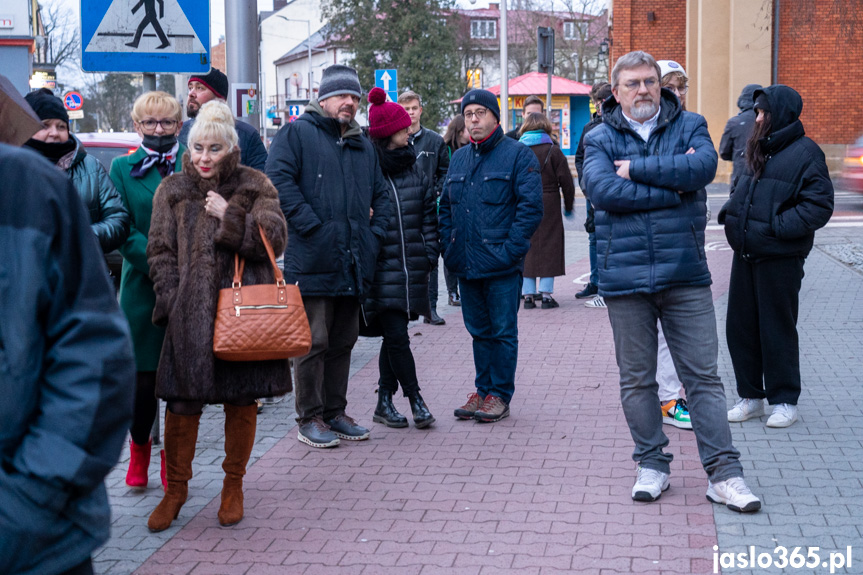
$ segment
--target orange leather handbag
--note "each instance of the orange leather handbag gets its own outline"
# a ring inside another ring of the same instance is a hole
[[[259,361],[284,359],[306,355],[311,347],[311,334],[300,291],[297,285],[287,285],[277,264],[272,247],[265,235],[263,229],[259,226],[261,237],[274,271],[275,283],[243,286],[242,277],[245,261],[235,254],[235,268],[232,287],[221,289],[219,293],[213,343],[214,354],[217,358],[228,361]]]

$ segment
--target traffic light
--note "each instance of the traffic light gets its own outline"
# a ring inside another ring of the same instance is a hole
[[[553,72],[554,64],[554,28],[550,27],[537,27],[538,66],[540,72],[545,73]]]

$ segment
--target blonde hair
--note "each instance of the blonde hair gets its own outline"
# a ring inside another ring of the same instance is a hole
[[[131,116],[134,122],[139,123],[146,116],[161,116],[167,118],[173,118],[178,122],[182,121],[182,108],[176,98],[168,93],[161,91],[150,91],[143,94],[136,99],[132,109]]]
[[[227,104],[220,100],[212,100],[202,105],[188,136],[188,141],[190,146],[203,139],[212,139],[224,142],[228,145],[229,151],[238,145],[238,136],[235,126],[235,120],[231,111]]]

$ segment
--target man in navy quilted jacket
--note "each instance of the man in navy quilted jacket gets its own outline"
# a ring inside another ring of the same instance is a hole
[[[467,403],[454,411],[455,417],[491,423],[507,417],[513,392],[518,350],[517,313],[520,301],[524,258],[530,246],[530,239],[542,220],[543,211],[540,167],[535,155],[529,148],[505,136],[499,123],[500,111],[496,97],[489,91],[476,89],[467,93],[462,100],[461,107],[470,136],[470,144],[459,149],[453,155],[441,195],[439,217],[441,246],[446,267],[459,278],[464,323],[472,337],[476,377],[476,392],[469,394]]]
[[[739,512],[758,511],[762,503],[745,485],[739,452],[734,448],[726,416],[726,397],[717,370],[718,340],[710,277],[704,250],[706,219],[706,186],[714,178],[718,159],[703,116],[682,110],[678,100],[669,90],[660,88],[660,68],[651,55],[637,50],[620,57],[612,72],[612,97],[603,104],[603,123],[585,137],[584,183],[595,212],[600,296],[604,296],[612,326],[620,380],[622,406],[635,444],[633,459],[639,464],[631,498],[637,501],[656,501],[668,487],[672,455],[663,451],[669,441],[663,432],[656,377],[657,353],[657,319],[661,321],[672,358],[685,387],[701,461],[709,479],[707,498]]]

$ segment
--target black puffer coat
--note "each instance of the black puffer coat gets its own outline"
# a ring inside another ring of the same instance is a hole
[[[377,262],[374,279],[370,293],[363,306],[363,312],[366,323],[372,324],[377,314],[384,310],[398,310],[406,312],[412,320],[421,315],[429,316],[428,283],[429,273],[439,256],[438,225],[436,211],[436,195],[431,183],[418,163],[400,173],[384,175],[389,189],[393,211]]]
[[[747,166],[732,190],[732,196],[719,213],[719,222],[724,223],[726,236],[731,247],[745,259],[754,262],[774,257],[807,256],[813,245],[815,231],[825,225],[833,213],[833,188],[823,153],[816,143],[805,136],[803,126],[799,119],[802,108],[802,99],[794,89],[781,85],[775,85],[755,92],[755,98],[762,92],[766,95],[771,112],[773,129],[770,135],[760,141],[767,160],[762,174],[757,180],[753,179],[753,172]]]
[[[719,148],[719,155],[724,160],[733,162],[733,170],[731,178],[732,187],[745,168],[745,156],[746,143],[755,124],[756,112],[755,114],[753,95],[755,91],[762,87],[757,84],[748,84],[743,89],[738,99],[737,105],[741,110],[739,114],[729,119],[722,135]]]

